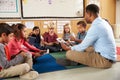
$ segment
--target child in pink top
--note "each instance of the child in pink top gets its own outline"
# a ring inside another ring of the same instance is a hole
[[[11,56],[17,55],[20,51],[28,52],[32,54],[36,57],[37,57],[41,56],[42,55],[40,54],[45,52],[45,50],[40,50],[33,46],[28,43],[25,38],[26,34],[26,29],[27,29],[25,25],[21,24],[16,24],[18,25],[13,26],[14,32],[14,36],[15,34],[14,38],[8,43],[8,45]]]

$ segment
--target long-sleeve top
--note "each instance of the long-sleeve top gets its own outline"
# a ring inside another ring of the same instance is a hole
[[[31,34],[33,35],[30,36],[35,37],[35,43],[36,43],[40,44],[41,40],[41,39],[40,35]]]
[[[16,55],[18,53],[20,53],[18,52],[22,50],[29,53],[32,53],[34,56],[35,52],[40,52],[40,50],[35,47],[31,45],[26,41],[23,39],[19,40],[19,41],[15,38],[14,38],[8,43],[7,47],[8,45],[11,56]],[[33,52],[30,52],[31,51]]]
[[[6,69],[17,64],[21,64],[19,63],[24,62],[24,58],[19,54],[14,58],[13,59],[8,61],[6,55],[4,48],[6,46],[4,44],[0,43],[0,69]]]
[[[95,51],[100,53],[100,55],[106,58],[111,60],[116,61],[116,47],[113,33],[112,29],[109,23],[100,17],[97,18],[93,21],[89,30],[88,31],[86,36],[82,42],[82,43],[79,44],[72,47],[70,48],[73,50],[80,51],[84,51],[87,47],[92,46],[94,47]]]

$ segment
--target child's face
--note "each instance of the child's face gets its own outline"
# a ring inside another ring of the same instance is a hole
[[[66,33],[70,32],[70,28],[68,26],[64,26],[66,27],[64,28]]]
[[[85,28],[81,25],[77,25],[78,31],[81,33],[85,31]]]
[[[40,33],[39,29],[36,29],[32,32],[36,35],[38,35]]]
[[[50,28],[48,29],[49,33],[54,33],[54,28]]]
[[[3,32],[2,37],[3,43],[7,43],[13,38],[14,34],[12,33],[8,34],[8,37],[5,32],[4,34]]]
[[[8,41],[12,40],[14,36],[14,33],[12,33],[8,35]]]
[[[24,38],[26,37],[27,28],[23,28],[21,31],[21,37]]]

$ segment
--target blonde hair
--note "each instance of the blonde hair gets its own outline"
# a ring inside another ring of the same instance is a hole
[[[48,28],[55,28],[55,23],[51,21],[51,23],[50,21],[47,25]]]
[[[68,23],[67,23],[63,26],[64,28],[63,33],[66,33],[65,30],[66,27],[69,28],[70,31],[68,32],[71,33],[71,25]]]

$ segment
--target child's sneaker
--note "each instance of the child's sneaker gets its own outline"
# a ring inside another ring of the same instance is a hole
[[[35,79],[39,76],[38,72],[34,71],[31,71],[25,74],[20,76],[21,79],[26,80],[31,80]]]

